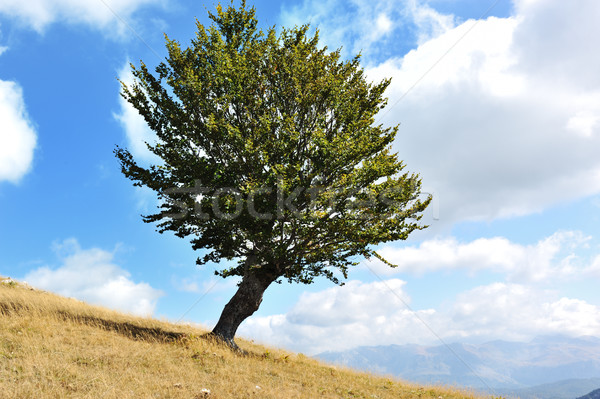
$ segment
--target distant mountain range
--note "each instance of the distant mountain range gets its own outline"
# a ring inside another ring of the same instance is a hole
[[[327,352],[316,355],[319,359],[332,363],[377,373],[393,375],[412,382],[463,386],[487,391],[490,387],[497,393],[518,395],[522,398],[559,399],[573,399],[600,387],[600,338],[587,336],[575,338],[563,336],[541,336],[529,342],[509,342],[499,340],[476,345],[461,343],[454,343],[447,346],[396,345],[367,347],[362,347],[340,352]]]
[[[595,389],[600,387],[600,378],[594,378],[590,379],[573,379],[563,380],[547,384],[539,385],[531,387],[518,389],[496,389],[494,394],[509,398],[517,397],[520,399],[572,399],[579,397],[578,399],[600,399],[600,389]],[[592,390],[599,396],[588,396]]]

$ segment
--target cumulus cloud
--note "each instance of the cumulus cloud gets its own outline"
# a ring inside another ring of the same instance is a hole
[[[482,238],[469,242],[460,242],[454,237],[425,240],[418,245],[400,247],[387,246],[378,251],[385,259],[399,267],[391,268],[374,259],[365,265],[382,275],[390,275],[398,273],[406,273],[421,274],[443,270],[463,270],[473,273],[486,270],[506,275],[509,282],[536,282],[559,278],[583,276],[590,274],[593,266],[586,266],[585,260],[575,255],[576,250],[586,248],[592,238],[576,231],[562,231],[542,239],[531,245],[523,245],[514,243],[503,237]]]
[[[114,26],[119,23],[119,18],[126,18],[139,8],[152,4],[160,4],[164,0],[121,0],[117,1],[105,0],[31,0],[27,1],[11,0],[3,0],[0,4],[0,14],[16,20],[38,31],[43,31],[45,27],[55,22],[63,22],[77,24],[83,24],[102,29]],[[122,26],[117,25],[120,30]]]
[[[153,143],[156,141],[156,135],[148,126],[145,120],[133,106],[122,97],[119,100],[120,111],[113,116],[119,121],[125,132],[128,144],[128,149],[137,160],[150,161],[156,161],[157,157],[147,149],[146,142]],[[134,77],[131,71],[130,64],[128,61],[118,73],[118,79],[130,87],[134,81]]]
[[[0,181],[8,181],[16,184],[31,168],[37,140],[36,130],[33,123],[27,113],[22,90],[16,82],[0,80],[0,119],[2,126],[0,130]],[[0,47],[0,55],[4,49]]]
[[[558,203],[600,193],[600,93],[600,58],[589,39],[600,34],[600,2],[584,1],[577,6],[557,0],[541,2],[516,1],[515,16],[477,21],[469,20],[423,43],[405,55],[390,58],[367,71],[372,80],[393,77],[389,90],[390,106],[380,116],[385,124],[402,123],[395,147],[411,171],[420,172],[425,185],[440,193],[440,220],[449,224],[465,220],[488,220],[527,214],[543,210]]]
[[[68,239],[54,247],[62,263],[58,268],[42,267],[28,273],[24,279],[32,286],[54,292],[67,297],[73,297],[91,303],[117,309],[139,315],[151,315],[162,292],[153,288],[145,282],[136,283],[130,279],[130,273],[113,263],[114,253],[97,248],[82,249],[75,239]]]
[[[597,22],[600,18],[600,5],[595,0],[581,0],[576,5],[558,0],[546,1],[515,0],[516,14],[521,23],[515,32],[514,43],[514,50],[520,61],[520,68],[533,77],[545,82],[551,81],[554,85],[563,85],[572,89],[579,88],[587,92],[598,89],[600,85],[600,77],[597,72],[600,68],[600,55],[596,50],[595,42],[589,39],[597,36],[599,29]]]
[[[495,283],[490,285],[475,288],[458,296],[450,313],[451,323],[457,331],[461,331],[463,335],[472,337],[499,338],[518,340],[524,340],[538,335],[549,334],[563,334],[575,336],[588,335],[595,335],[600,329],[600,307],[582,300],[563,297],[557,297],[552,293],[517,284]]]
[[[367,283],[352,281],[341,287],[333,287],[320,292],[302,294],[295,306],[286,314],[250,318],[242,324],[239,331],[239,335],[252,337],[272,345],[279,345],[296,350],[304,351],[312,354],[327,350],[343,349],[375,342],[380,344],[393,343],[403,339],[409,339],[414,332],[424,330],[419,322],[404,304],[410,302],[410,298],[403,292],[404,280],[392,279],[384,282]],[[431,310],[418,311],[423,317],[427,317]]]
[[[584,301],[565,297],[557,297],[554,293],[517,284],[497,283],[478,287],[457,296],[452,303],[442,309],[417,309],[413,312],[404,305],[410,300],[403,291],[405,281],[392,279],[384,282],[364,283],[353,281],[343,287],[337,287],[314,293],[303,295],[289,313],[248,319],[240,328],[240,334],[274,345],[279,345],[310,354],[348,349],[361,346],[414,343],[426,345],[439,344],[438,337],[450,342],[457,340],[491,340],[495,339],[528,340],[538,335],[551,334],[563,334],[575,336],[596,334],[600,327],[600,308]]]

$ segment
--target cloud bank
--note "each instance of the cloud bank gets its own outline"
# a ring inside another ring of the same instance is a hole
[[[58,268],[42,267],[28,273],[24,278],[32,286],[57,293],[64,296],[73,297],[90,303],[140,315],[147,316],[153,313],[158,299],[163,293],[144,282],[136,283],[130,279],[130,273],[113,263],[114,253],[96,248],[82,249],[75,239],[68,239],[54,247],[62,263]]]
[[[596,261],[589,260],[576,256],[577,251],[586,249],[591,238],[578,231],[561,231],[540,240],[536,244],[526,245],[514,243],[503,237],[482,238],[469,242],[460,242],[452,237],[426,240],[417,245],[401,247],[387,246],[378,251],[385,259],[398,266],[397,268],[390,268],[375,258],[364,264],[379,275],[392,275],[401,273],[422,274],[441,271],[465,271],[471,274],[484,271],[499,273],[506,276],[507,281],[521,283],[545,282],[558,279],[562,281],[569,278],[589,277],[596,273]]]
[[[439,309],[407,309],[410,299],[403,291],[404,281],[397,279],[391,279],[380,282],[366,283],[351,281],[346,286],[327,289],[320,292],[302,295],[289,313],[251,318],[240,327],[239,334],[273,345],[278,345],[312,355],[326,351],[346,350],[358,346],[369,346],[411,343],[427,345],[439,344],[439,338],[449,342],[464,340],[471,342],[498,339],[524,341],[539,335],[555,334],[566,334],[576,336],[597,334],[600,328],[600,307],[582,300],[558,296],[553,292],[529,287],[521,284],[497,283],[476,287],[457,296],[450,304]]]
[[[541,2],[516,1],[515,15],[509,18],[490,18],[478,21],[469,20],[420,45],[402,57],[393,57],[369,69],[368,73],[375,81],[390,76],[394,78],[389,89],[390,105],[382,115],[385,124],[402,124],[395,147],[410,169],[421,173],[425,185],[440,193],[440,220],[449,224],[465,220],[486,220],[523,215],[544,210],[559,203],[600,193],[600,80],[596,71],[600,69],[600,60],[585,35],[600,36],[600,27],[596,22],[600,15],[600,3],[586,0],[574,7],[569,3],[553,0]]]

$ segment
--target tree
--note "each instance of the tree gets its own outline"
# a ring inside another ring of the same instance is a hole
[[[359,56],[343,61],[339,50],[331,52],[318,46],[318,32],[311,36],[307,25],[276,31],[275,26],[263,31],[258,29],[254,11],[243,0],[238,8],[217,6],[216,13],[208,13],[213,23],[208,29],[197,21],[197,35],[186,49],[165,35],[168,57],[155,68],[156,77],[142,61],[138,68],[131,64],[135,82],[129,86],[122,82],[122,96],[138,110],[157,137],[156,143],[147,143],[148,149],[162,160],[159,164],[146,167],[139,165],[127,149],[116,147],[115,152],[125,176],[137,186],[147,186],[156,192],[161,201],[158,213],[143,216],[144,222],[157,223],[158,232],[172,231],[180,238],[189,237],[194,250],[203,250],[197,265],[226,260],[238,262],[215,273],[222,277],[241,276],[238,290],[226,306],[212,333],[235,347],[234,337],[238,326],[258,309],[265,291],[270,284],[284,280],[309,284],[319,275],[338,283],[362,257],[378,256],[372,247],[380,243],[406,239],[413,230],[424,228],[419,221],[431,198],[419,199],[421,182],[418,175],[403,172],[404,165],[390,149],[398,128],[375,125],[375,115],[387,104],[383,94],[390,81],[370,84],[359,64]]]

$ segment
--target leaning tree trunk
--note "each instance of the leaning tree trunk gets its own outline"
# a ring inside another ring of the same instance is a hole
[[[276,280],[277,276],[270,273],[266,273],[260,269],[253,270],[247,266],[246,273],[242,279],[237,291],[224,308],[218,322],[212,331],[212,335],[217,337],[236,349],[238,348],[234,340],[235,334],[240,324],[257,310],[262,302],[263,294],[270,284]]]

